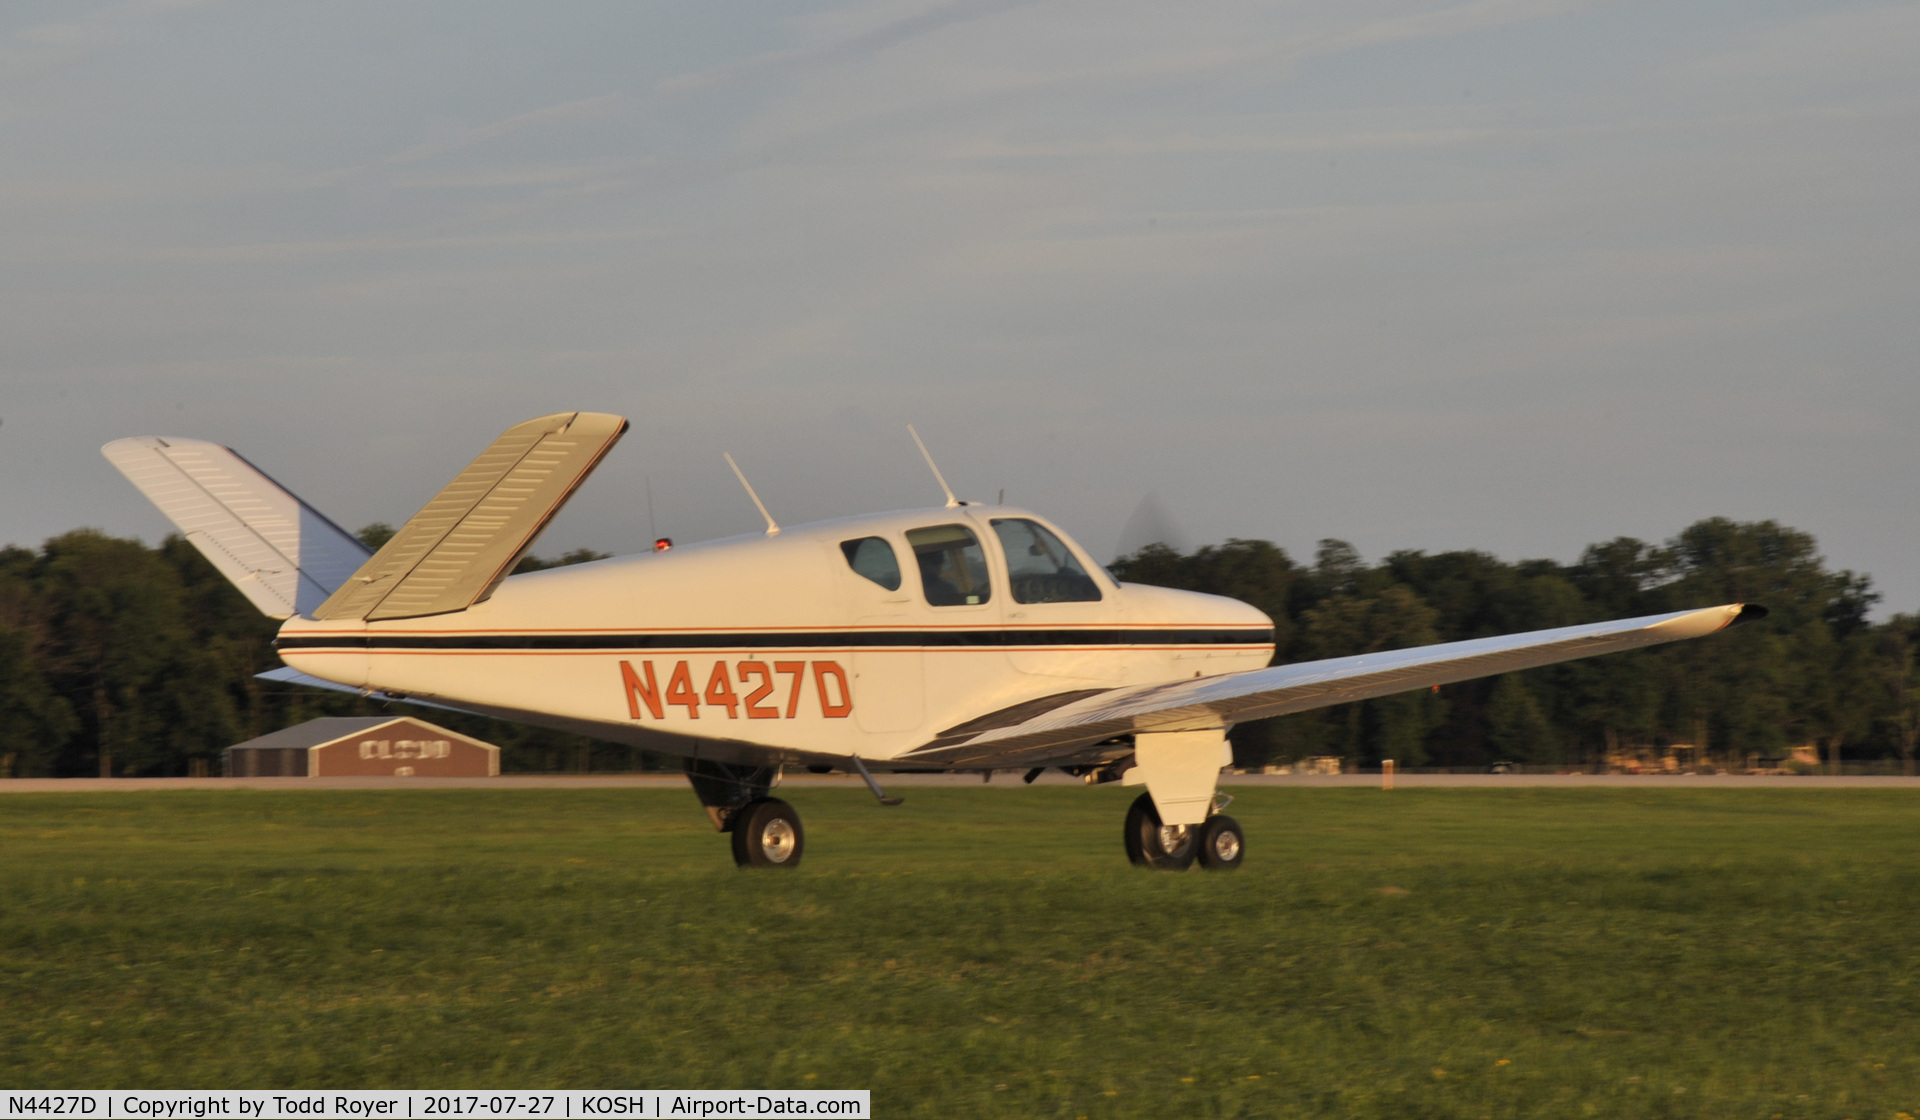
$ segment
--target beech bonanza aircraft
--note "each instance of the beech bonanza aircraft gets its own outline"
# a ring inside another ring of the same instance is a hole
[[[1272,620],[1231,598],[1118,582],[1057,527],[1033,512],[956,500],[928,456],[946,505],[781,528],[768,515],[766,532],[509,577],[541,531],[628,427],[619,416],[581,412],[540,417],[507,430],[375,553],[227,448],[202,441],[141,436],[108,443],[102,451],[260,611],[283,622],[275,646],[286,666],[263,677],[521,721],[682,756],[693,790],[742,866],[796,867],[804,850],[801,821],[792,806],[768,795],[785,767],[858,774],[885,804],[872,772],[1061,769],[1095,783],[1144,786],[1125,817],[1124,846],[1133,862],[1160,869],[1237,867],[1245,850],[1241,828],[1216,805],[1217,775],[1232,759],[1225,733],[1240,722],[1712,633],[1766,610],[1741,604],[1274,667]]]

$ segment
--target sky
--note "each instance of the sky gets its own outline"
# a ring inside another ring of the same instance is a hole
[[[578,408],[630,416],[633,428],[535,548],[634,551],[660,533],[684,542],[755,531],[763,524],[721,457],[729,450],[783,524],[942,501],[904,426],[914,422],[960,496],[1038,509],[1104,559],[1159,535],[1184,548],[1234,537],[1270,539],[1308,562],[1320,537],[1348,539],[1366,556],[1463,548],[1572,562],[1587,544],[1624,535],[1659,542],[1704,516],[1777,520],[1815,534],[1830,564],[1871,574],[1890,611],[1920,609],[1920,442],[1920,4],[1351,0],[1342,4],[1019,0],[502,4],[11,1],[0,16],[0,538],[27,546],[81,525],[157,542],[169,526],[97,453],[122,435],[192,436],[228,444],[344,526],[404,521],[500,431],[528,417]]]

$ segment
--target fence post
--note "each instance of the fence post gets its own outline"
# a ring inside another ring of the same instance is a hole
[[[1382,790],[1392,790],[1394,786],[1395,762],[1391,759],[1384,759],[1382,765]]]

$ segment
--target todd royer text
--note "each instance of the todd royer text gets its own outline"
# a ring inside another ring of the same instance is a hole
[[[212,1117],[258,1120],[293,1118],[300,1120],[468,1120],[472,1118],[525,1118],[532,1120],[595,1120],[602,1117],[697,1120],[739,1117],[828,1117],[862,1120],[872,1115],[870,1090],[642,1090],[457,1092],[442,1090],[330,1090],[325,1092],[237,1090],[58,1091],[9,1094],[5,1099],[5,1117],[57,1120],[205,1120]]]

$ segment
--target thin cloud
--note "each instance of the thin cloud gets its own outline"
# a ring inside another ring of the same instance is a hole
[[[1383,43],[1440,38],[1566,16],[1590,6],[1580,0],[1474,0],[1468,3],[1435,11],[1377,21],[1349,31],[1330,36],[1313,44],[1313,54],[1329,54]]]
[[[105,47],[124,41],[140,21],[228,2],[224,0],[135,0],[101,9],[84,19],[33,25],[15,32],[6,44],[0,44],[0,77],[11,83],[25,83],[85,59]]]
[[[765,54],[736,65],[667,80],[660,88],[673,92],[719,87],[758,74],[816,68],[834,75],[838,101],[813,90],[775,102],[736,131],[740,144],[776,154],[904,141],[925,146],[956,135],[971,122],[990,128],[1023,116],[1034,107],[1112,94],[1134,96],[1146,85],[1202,81],[1215,86],[1252,79],[1270,87],[1284,70],[1305,61],[1389,43],[1442,38],[1564,16],[1588,6],[1580,0],[1477,0],[1433,12],[1379,19],[1330,31],[1308,31],[1253,45],[1144,40],[1091,62],[997,71],[983,82],[969,69],[969,93],[953,91],[950,60],[935,53],[921,69],[897,65],[886,74],[862,72],[857,63],[944,27],[1020,9],[1041,10],[1029,0],[948,5],[816,47]],[[1454,128],[1451,135],[1407,132],[1324,142],[1364,147],[1458,144],[1478,139],[1471,128]],[[1068,42],[1081,33],[1074,23],[1057,21],[1009,32],[1027,43]],[[1019,147],[999,138],[974,135],[943,155],[987,157],[996,146]],[[1237,141],[1199,139],[1165,140],[1165,151],[1229,149]],[[1033,146],[1041,151],[1093,147],[1113,141],[1080,139]],[[1241,138],[1242,150],[1298,142],[1287,138]],[[889,97],[866,96],[869,84],[889,82]]]
[[[1007,11],[1034,6],[1043,0],[961,0],[892,21],[864,32],[811,47],[769,52],[724,66],[664,79],[655,86],[657,92],[670,95],[715,89],[753,77],[768,76],[812,66],[846,64],[950,26],[990,18]]]
[[[618,111],[622,96],[615,92],[555,105],[515,115],[469,130],[450,140],[429,142],[412,147],[390,156],[369,167],[400,166],[438,157],[525,129],[547,127],[605,118]]]
[[[1673,81],[1709,86],[1730,83],[1742,86],[1765,85],[1775,97],[1801,90],[1781,90],[1781,82],[1855,85],[1869,75],[1910,73],[1920,49],[1920,7],[1907,4],[1824,13],[1752,33],[1730,46],[1676,65],[1668,77]]]
[[[987,161],[1033,159],[1133,157],[1187,154],[1236,154],[1440,148],[1489,142],[1535,139],[1550,134],[1548,130],[1481,127],[1440,127],[1432,129],[1298,134],[1251,133],[1205,136],[1174,130],[1157,137],[1130,136],[1045,143],[1013,143],[997,137],[943,153],[943,158]]]

